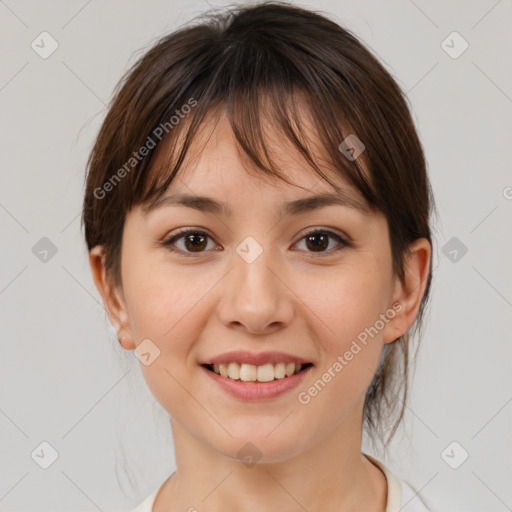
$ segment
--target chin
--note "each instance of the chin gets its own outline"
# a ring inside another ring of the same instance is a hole
[[[217,450],[225,456],[230,459],[239,461],[251,468],[255,464],[267,464],[283,462],[296,456],[304,449],[298,442],[300,434],[295,435],[289,432],[283,431],[280,436],[275,430],[268,436],[260,431],[253,434],[248,433],[243,436],[234,436],[233,438],[225,439],[222,444],[216,446]],[[215,443],[211,445],[215,448]]]

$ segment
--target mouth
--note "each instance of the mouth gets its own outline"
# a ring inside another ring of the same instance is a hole
[[[285,380],[304,372],[314,364],[310,363],[286,363],[282,362],[274,363],[269,363],[258,366],[250,364],[233,362],[229,363],[209,364],[201,364],[206,370],[217,375],[234,381],[252,383],[250,382],[265,383],[281,380]]]

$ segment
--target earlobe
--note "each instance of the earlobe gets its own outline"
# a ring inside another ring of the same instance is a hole
[[[118,334],[118,338],[122,347],[128,350],[135,348],[131,331],[128,314],[126,309],[121,291],[118,287],[113,287],[111,281],[107,273],[105,262],[105,252],[103,246],[99,245],[89,251],[89,260],[94,282],[101,296],[110,321],[112,325]]]
[[[391,302],[395,315],[386,326],[383,339],[384,343],[391,343],[407,332],[416,319],[423,298],[430,273],[432,248],[430,243],[426,238],[421,238],[414,241],[409,247],[409,253],[405,256],[404,267],[404,279],[402,280],[396,276],[395,287]]]

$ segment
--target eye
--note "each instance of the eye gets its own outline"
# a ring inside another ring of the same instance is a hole
[[[310,231],[303,235],[299,242],[305,241],[306,247],[313,250],[307,252],[312,252],[321,257],[328,256],[341,250],[346,247],[350,247],[351,245],[348,241],[338,234],[329,230],[323,229],[316,229]],[[333,239],[339,244],[333,248],[326,250],[329,245],[329,239]]]
[[[163,242],[163,245],[173,252],[179,252],[186,256],[193,256],[194,253],[201,253],[207,245],[207,240],[212,238],[205,232],[193,229],[183,229],[171,237],[167,240]],[[177,248],[175,246],[176,242],[180,241],[182,238],[185,249]]]
[[[178,252],[187,257],[204,252],[207,246],[207,241],[212,238],[206,232],[193,229],[182,229],[161,244],[174,252]],[[318,229],[310,231],[303,235],[299,242],[305,239],[306,247],[316,254],[321,257],[330,255],[347,247],[351,247],[351,244],[338,234],[329,230],[323,229]],[[329,239],[333,239],[339,244],[333,248],[326,250],[329,245]],[[176,246],[177,242],[183,240],[184,248],[180,248]]]

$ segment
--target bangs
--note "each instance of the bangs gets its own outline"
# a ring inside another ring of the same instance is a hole
[[[310,12],[270,4],[240,10],[235,16],[209,15],[203,24],[183,28],[161,39],[125,75],[117,87],[108,112],[88,161],[89,171],[82,220],[86,226],[86,239],[89,246],[100,244],[107,237],[117,242],[121,239],[125,215],[138,204],[147,212],[162,198],[182,167],[192,143],[205,128],[225,113],[241,157],[251,165],[244,166],[248,172],[257,172],[263,178],[277,178],[293,186],[278,159],[296,157],[339,193],[348,186],[361,197],[367,210],[383,212],[391,226],[390,237],[395,273],[401,276],[403,259],[408,243],[428,233],[427,226],[431,194],[423,151],[402,91],[372,53],[363,47],[353,34],[321,16]],[[120,249],[113,243],[111,262],[117,258]],[[105,214],[111,219],[110,227],[102,222]]]
[[[281,171],[272,154],[287,154],[283,149],[286,142],[301,156],[305,163],[336,190],[340,189],[340,178],[358,191],[371,210],[380,208],[378,195],[372,182],[371,163],[371,148],[362,126],[358,126],[358,116],[351,106],[349,91],[341,98],[339,93],[347,89],[342,82],[332,83],[332,77],[322,75],[320,68],[314,76],[294,67],[281,55],[268,51],[265,56],[257,59],[245,54],[241,47],[233,48],[231,59],[223,55],[223,65],[215,70],[211,76],[205,75],[184,93],[161,117],[157,126],[194,97],[198,104],[160,142],[144,172],[138,171],[141,182],[133,188],[142,192],[136,202],[147,212],[165,194],[181,167],[192,143],[213,118],[215,127],[222,112],[226,114],[242,157],[246,157],[251,165],[245,168],[258,170],[262,178],[269,177],[280,179],[294,185]],[[358,157],[351,160],[338,148],[348,135],[355,135],[365,144],[365,151]],[[338,92],[336,97],[331,93],[332,89]],[[339,177],[332,180],[333,174]]]

